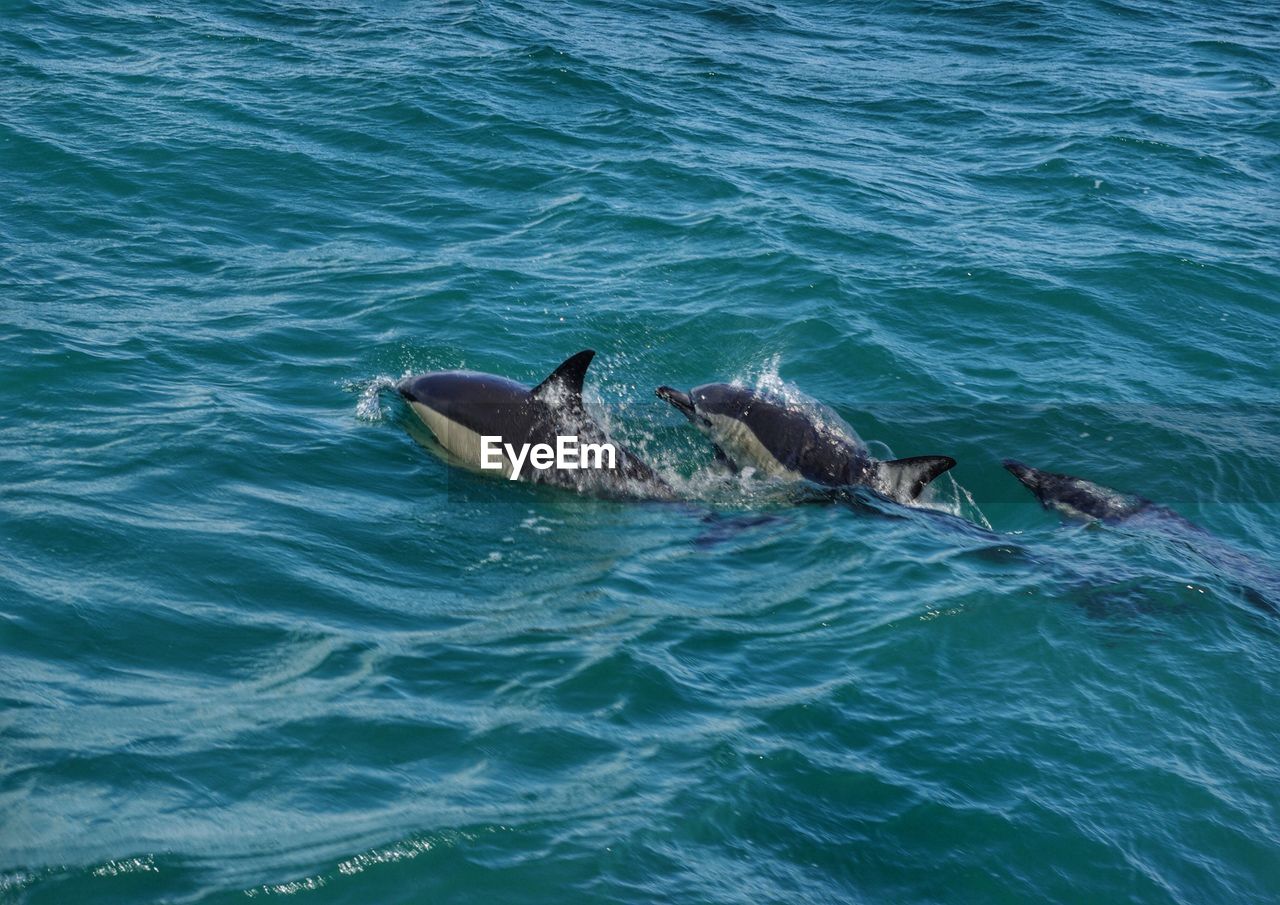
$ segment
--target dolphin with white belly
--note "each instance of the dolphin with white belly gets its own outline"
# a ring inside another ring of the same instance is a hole
[[[673,491],[653,470],[622,445],[612,440],[584,408],[582,396],[584,377],[595,351],[585,349],[566,360],[535,388],[492,374],[463,371],[438,372],[404,378],[395,387],[454,462],[471,470],[541,483],[546,483],[604,496],[659,498],[672,498]],[[564,468],[559,460],[547,467],[530,467],[535,460],[527,452],[540,446],[555,448],[567,437],[578,456],[575,464]]]
[[[838,419],[822,417],[815,407],[799,405],[748,388],[722,383],[697,386],[687,394],[663,385],[655,393],[676,408],[716,445],[717,454],[735,468],[752,467],[763,475],[791,480],[805,480],[831,487],[863,486],[900,503],[916,499],[928,483],[957,464],[949,456],[922,456],[886,461],[874,459],[864,444],[834,423]]]

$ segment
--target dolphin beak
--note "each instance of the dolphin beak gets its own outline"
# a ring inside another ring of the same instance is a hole
[[[686,394],[667,386],[659,386],[655,392],[658,397],[668,402],[680,411],[691,420],[695,420],[695,412],[694,405],[690,397]]]
[[[1023,484],[1034,491],[1039,483],[1035,470],[1018,461],[1010,459],[1005,459],[1001,465]]]

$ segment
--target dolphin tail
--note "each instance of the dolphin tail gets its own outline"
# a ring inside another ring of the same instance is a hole
[[[581,407],[583,387],[586,372],[595,354],[594,350],[588,349],[579,352],[564,361],[531,392],[534,397],[543,398],[550,396],[560,396],[565,403],[572,407]]]
[[[943,473],[955,466],[956,462],[953,458],[945,456],[919,456],[881,462],[877,465],[878,489],[895,499],[915,500],[920,494],[926,485]]]

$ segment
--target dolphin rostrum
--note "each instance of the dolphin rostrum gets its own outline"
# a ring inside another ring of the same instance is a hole
[[[566,360],[535,388],[496,375],[465,371],[439,372],[404,378],[395,387],[453,460],[468,469],[575,489],[604,496],[670,498],[674,492],[653,470],[622,445],[610,439],[603,428],[585,410],[582,397],[583,381],[595,351],[585,349]],[[561,455],[565,450],[577,456]]]
[[[717,456],[728,461],[731,467],[753,467],[763,475],[793,480],[805,479],[827,487],[866,487],[898,503],[914,500],[929,482],[957,464],[948,456],[922,456],[886,461],[873,458],[864,444],[814,408],[803,406],[748,388],[722,383],[714,383],[696,387],[687,394],[666,386],[658,387],[656,394],[679,410],[716,445]]]

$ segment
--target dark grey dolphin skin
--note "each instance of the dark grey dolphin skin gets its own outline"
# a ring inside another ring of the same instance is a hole
[[[593,350],[583,350],[563,362],[535,388],[496,375],[465,371],[438,372],[405,378],[395,388],[458,465],[481,472],[481,436],[496,436],[511,446],[546,444],[555,447],[557,436],[576,435],[580,444],[612,444],[616,451],[615,468],[560,469],[553,466],[542,471],[524,463],[519,479],[565,487],[602,496],[654,498],[674,498],[671,488],[648,466],[622,445],[612,440],[583,407],[582,390],[587,369],[595,354]],[[503,454],[504,470],[483,473],[511,475],[511,461]]]
[[[750,389],[719,382],[695,387],[688,395],[665,385],[656,389],[656,394],[681,412],[716,445],[717,455],[736,468],[751,466],[768,476],[807,480],[829,487],[865,486],[892,500],[903,503],[915,499],[929,482],[957,464],[948,456],[924,456],[888,461],[875,460],[861,442],[816,416],[815,412]]]
[[[1045,509],[1054,509],[1071,518],[1115,523],[1145,513],[1165,515],[1184,521],[1172,511],[1140,496],[1120,492],[1071,475],[1044,471],[1011,459],[1003,460],[1003,467],[1032,492]]]
[[[1168,508],[1137,495],[1124,493],[1071,475],[1042,471],[1012,459],[1003,461],[1003,466],[1031,491],[1046,509],[1054,509],[1073,519],[1112,524],[1148,518],[1168,536],[1177,539],[1200,558],[1213,564],[1240,586],[1242,597],[1253,607],[1272,616],[1280,615],[1280,575],[1227,545],[1223,541]]]

